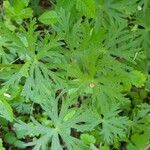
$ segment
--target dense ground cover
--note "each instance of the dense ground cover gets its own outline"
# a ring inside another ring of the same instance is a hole
[[[0,150],[18,150],[22,149],[29,150],[31,149],[36,150],[150,150],[150,78],[149,74],[150,66],[150,0],[4,0],[0,2]]]

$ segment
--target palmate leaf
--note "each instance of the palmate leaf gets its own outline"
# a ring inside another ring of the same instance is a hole
[[[127,0],[108,0],[110,1],[105,0],[99,1],[98,0],[96,1],[97,3],[98,11],[99,17],[98,15],[99,23],[107,28],[109,28],[111,23],[112,26],[115,22],[118,25],[124,24],[125,27],[127,24],[127,22],[125,18],[132,14],[132,13],[136,11],[138,4],[138,0],[129,1]]]
[[[61,80],[62,81],[61,77],[56,75],[57,74],[49,69],[53,69],[58,68],[63,60],[63,56],[59,53],[59,49],[61,45],[61,42],[57,42],[62,38],[59,36],[51,35],[47,33],[44,38],[39,38],[39,32],[35,32],[36,26],[36,20],[32,20],[28,26],[28,30],[27,31],[23,28],[20,29],[18,33],[14,33],[8,30],[5,26],[1,25],[1,29],[2,27],[3,29],[2,33],[1,31],[2,37],[6,38],[9,43],[6,47],[9,51],[13,50],[16,55],[20,57],[16,59],[23,61],[23,64],[15,64],[15,60],[13,61],[13,65],[11,64],[7,66],[3,65],[3,68],[7,74],[7,76],[3,79],[5,83],[2,85],[6,85],[3,88],[9,91],[9,88],[16,88],[20,84],[24,84],[22,95],[28,99],[36,99],[35,97],[39,95],[46,95],[48,89],[51,89],[52,91],[58,87],[60,87],[59,88],[65,84],[61,83],[60,85]],[[11,72],[11,75],[9,75],[9,72]],[[54,87],[54,85],[58,85]]]
[[[0,29],[1,29],[0,33],[3,38],[6,39],[8,44],[6,45],[5,46],[10,53],[13,51],[17,56],[18,53],[19,58],[23,59],[27,59],[27,58],[32,56],[33,57],[30,51],[32,49],[33,49],[34,48],[33,45],[32,46],[32,48],[31,47],[31,44],[33,44],[35,44],[37,37],[37,32],[34,32],[35,28],[35,20],[33,20],[30,24],[30,29],[27,30],[30,32],[26,33],[25,28],[23,32],[22,30],[21,33],[15,33],[11,31],[8,29],[7,28],[2,22],[0,25]],[[31,35],[33,36],[29,36],[29,34]],[[28,42],[27,40],[28,38]]]
[[[95,0],[71,0],[73,1],[67,0],[57,0],[57,3],[56,8],[58,9],[63,8],[67,10],[74,11],[72,10],[73,6],[75,6],[78,12],[79,10],[81,16],[82,15],[83,15],[89,18],[95,18],[96,16],[96,5]],[[75,15],[74,17],[76,17]]]
[[[67,11],[61,7],[57,12],[58,18],[58,24],[55,26],[53,26],[55,32],[56,31],[58,33],[62,34],[63,32],[63,35],[67,36],[69,35],[67,35],[71,27],[70,24],[71,26],[71,21],[70,23],[71,17],[71,13]]]
[[[93,51],[94,54],[97,54],[95,58],[90,51],[87,50],[82,52],[82,51],[78,53],[77,58],[73,56],[73,59],[78,60],[69,65],[68,66],[67,70],[68,74],[67,73],[68,77],[72,77],[74,78],[70,81],[67,82],[72,84],[70,88],[75,88],[79,89],[83,94],[86,90],[87,89],[91,89],[95,94],[95,96],[99,94],[99,92],[103,92],[111,97],[112,101],[116,100],[122,103],[124,103],[124,101],[126,101],[122,92],[127,91],[129,91],[132,85],[136,86],[137,87],[141,87],[145,84],[146,76],[139,71],[134,70],[133,68],[123,64],[105,52],[97,51],[97,53]],[[101,57],[101,59],[98,58]]]
[[[116,140],[121,140],[125,138],[126,138],[126,134],[131,124],[131,120],[130,122],[129,119],[125,116],[119,116],[120,111],[118,106],[114,106],[116,105],[114,104],[110,106],[109,105],[106,101],[105,105],[108,105],[105,108],[101,109],[101,114],[99,115],[103,117],[100,117],[100,120],[102,127],[100,127],[100,133],[102,136],[105,142],[110,144],[114,142]]]
[[[35,63],[30,66],[29,75],[25,83],[23,91],[22,90],[22,95],[28,99],[36,99],[36,97],[38,101],[39,97],[43,97],[48,96],[49,91],[53,92],[58,89],[56,88],[64,85],[61,78],[57,77],[56,76],[53,72],[47,69],[44,65],[44,64],[38,62],[36,63]]]
[[[136,61],[134,60],[141,60],[143,57],[140,46],[139,47],[139,43],[138,34],[137,33],[130,30],[123,26],[115,24],[116,25],[111,25],[111,26],[107,35],[106,35],[107,37],[104,45],[105,45],[108,50],[109,50],[112,55],[121,58],[119,59],[124,59],[133,63]]]
[[[81,108],[68,108],[74,103],[72,97],[71,99],[67,99],[67,101],[62,97],[60,98],[63,98],[61,109],[59,113],[58,112],[58,97],[56,100],[54,97],[50,97],[50,99],[44,102],[44,100],[41,105],[44,110],[51,120],[53,124],[51,128],[46,126],[42,125],[33,119],[31,120],[33,120],[32,124],[27,124],[21,121],[15,124],[15,128],[18,134],[22,132],[22,136],[19,138],[22,138],[27,135],[32,137],[37,136],[40,138],[33,140],[33,142],[31,142],[24,145],[29,146],[35,146],[34,149],[40,149],[44,150],[44,149],[48,148],[48,143],[51,144],[51,149],[54,150],[62,150],[63,148],[61,144],[59,135],[65,144],[68,150],[81,149],[86,146],[80,141],[80,140],[72,136],[71,133],[72,129],[76,129],[76,130],[81,132],[86,131],[91,131],[99,122],[95,116],[96,115],[91,109],[86,106],[84,106],[80,109]]]
[[[130,85],[134,85],[138,87],[142,87],[146,79],[146,76],[139,71],[135,70],[131,67],[120,62],[116,59],[106,54],[105,59],[103,59],[99,60],[98,66],[99,74],[101,73],[103,74],[99,79],[100,82],[108,84],[109,82],[113,84],[114,83],[118,84],[118,87],[119,85],[121,90],[121,84],[132,86]],[[115,77],[117,76],[118,78]],[[136,73],[136,77],[135,75]],[[139,80],[140,78],[140,82]]]
[[[5,79],[9,80],[5,82],[3,87],[4,91],[9,91],[10,88],[17,88],[24,78],[25,80],[25,81],[21,95],[27,99],[36,100],[38,101],[39,97],[43,97],[47,95],[48,96],[49,91],[54,91],[59,87],[63,86],[65,84],[60,84],[62,83],[62,79],[56,76],[52,71],[48,70],[46,66],[42,63],[38,62],[35,62],[31,64],[31,62],[28,62],[24,64],[19,71]]]
[[[98,128],[99,131],[102,138],[105,143],[109,144],[113,144],[117,141],[121,141],[127,138],[127,134],[132,124],[128,117],[121,115],[120,115],[122,111],[121,109],[128,107],[129,107],[129,100],[123,97],[125,96],[118,93],[114,93],[119,90],[114,87],[113,86],[114,91],[111,88],[112,84],[109,89],[107,86],[105,90],[101,89],[97,95],[97,99],[95,99],[96,92],[92,95],[95,95],[91,98],[93,98],[93,107],[97,109],[96,110],[99,116],[98,120],[100,121]],[[117,100],[118,99],[120,100]]]
[[[135,70],[131,67],[122,62],[126,61],[130,61],[131,63],[135,63],[135,60],[141,60],[142,58],[141,54],[137,56],[137,53],[140,53],[140,48],[137,40],[134,41],[137,35],[131,32],[122,26],[115,25],[110,27],[110,31],[108,32],[103,28],[98,29],[95,27],[93,28],[91,24],[85,20],[85,24],[78,21],[74,26],[72,31],[66,42],[71,51],[64,53],[68,62],[65,64],[64,68],[67,68],[67,78],[72,77],[73,79],[68,81],[77,88],[80,88],[84,92],[86,88],[89,88],[89,85],[94,83],[95,87],[100,88],[103,92],[106,88],[105,92],[111,94],[112,99],[124,99],[122,94],[122,97],[120,93],[124,90],[130,90],[131,86],[134,85],[138,87],[142,87],[147,77],[140,72]],[[73,37],[74,41],[72,39],[70,43],[69,37]],[[76,48],[75,51],[71,49]],[[114,90],[115,87],[118,90]]]
[[[149,124],[150,126],[150,105],[145,103],[142,104],[138,106],[136,111],[133,113],[133,119],[134,123],[133,130],[137,130],[140,134],[140,131],[147,130],[148,128],[148,130],[150,129]]]
[[[56,36],[55,34],[53,35],[46,33],[45,34],[44,38],[41,38],[40,36],[40,32],[35,31],[37,27],[35,18],[34,20],[30,20],[30,22],[28,26],[27,27],[27,32],[25,28],[21,27],[18,32],[19,33],[14,33],[8,30],[2,22],[0,25],[1,30],[0,33],[2,37],[2,38],[6,39],[9,44],[6,45],[6,48],[10,51],[14,50],[14,53],[18,54],[19,58],[25,61],[34,61],[34,60],[36,56],[38,60],[40,60],[45,57],[49,57],[48,54],[53,52],[53,55],[58,56],[58,54],[60,58],[60,54],[58,53],[58,49],[62,44],[63,43],[59,42],[61,40],[61,36],[59,35]],[[51,56],[50,58],[52,58]]]
[[[144,84],[146,80],[146,75],[135,69],[142,64],[138,63],[143,59],[145,54],[148,56],[149,46],[149,20],[145,20],[149,17],[149,4],[148,0],[71,0],[56,0],[53,9],[45,12],[40,16],[39,21],[50,26],[45,28],[42,24],[36,23],[36,19],[30,20],[25,20],[21,26],[23,18],[31,17],[28,7],[30,0],[10,0],[10,4],[5,0],[4,7],[8,23],[11,19],[17,23],[17,28],[13,29],[12,24],[0,23],[0,63],[0,76],[1,88],[0,93],[5,94],[5,91],[11,95],[11,103],[15,111],[17,118],[13,129],[21,143],[22,148],[27,149],[31,147],[35,150],[61,150],[65,149],[70,150],[85,150],[110,149],[106,146],[98,146],[105,144],[116,148],[116,143],[121,146],[123,141],[128,141],[127,137],[129,133],[134,134],[130,136],[136,139],[136,133],[141,134],[145,128],[144,133],[149,130],[149,105],[142,105],[136,109],[131,110],[131,106],[135,107],[136,98],[133,97],[134,101],[130,98],[130,94],[126,95],[131,89],[139,91],[144,88]],[[11,108],[6,104],[7,100],[0,99],[0,115],[10,121],[12,120]],[[134,121],[132,125],[128,118],[127,115]],[[141,103],[143,99],[148,102],[148,99],[142,98]],[[135,112],[132,117],[131,111]],[[25,141],[24,145],[20,140]],[[27,116],[31,114],[31,119]],[[17,144],[13,144],[17,149]],[[80,134],[84,135],[84,141],[83,138]]]
[[[7,89],[11,86],[15,87],[14,88],[18,86],[20,82],[22,77],[28,77],[28,72],[30,65],[31,64],[27,62],[27,63],[22,66],[20,70],[11,76],[8,76],[10,77],[6,79],[9,80],[4,83],[5,87],[3,88]]]

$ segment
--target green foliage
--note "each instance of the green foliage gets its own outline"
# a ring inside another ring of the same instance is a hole
[[[94,1],[92,0],[76,0],[76,6],[77,10],[81,12],[82,14],[87,16],[88,17],[95,18],[96,16],[96,6]]]
[[[132,135],[131,139],[131,143],[127,146],[127,150],[138,150],[142,149],[146,148],[144,149],[149,149],[149,146],[148,145],[150,137],[149,130],[145,133],[143,134],[136,134]]]
[[[0,148],[1,150],[5,150],[5,149],[2,144],[2,140],[0,138]]]
[[[24,144],[25,143],[19,140],[15,137],[15,134],[14,134],[10,132],[11,133],[7,133],[4,138],[4,139],[7,143],[12,145],[21,149],[25,148]]]
[[[80,137],[82,141],[86,144],[95,144],[96,141],[94,136],[87,134],[82,134]]]
[[[28,4],[29,4],[29,0],[13,0],[11,3],[7,0],[5,2],[4,0],[3,6],[4,4],[5,16],[9,18],[17,21],[21,21],[22,19],[32,17],[32,12],[31,8],[27,8]]]
[[[46,12],[42,14],[39,18],[39,21],[45,24],[52,25],[50,24],[55,24],[57,21],[57,17],[58,19],[57,14],[55,11],[46,11]]]
[[[53,150],[57,149],[61,149],[61,144],[59,138],[60,135],[63,141],[64,141],[67,148],[70,149],[79,149],[83,146],[84,148],[84,144],[82,142],[75,138],[70,135],[71,131],[71,129],[75,129],[80,132],[92,130],[93,126],[94,126],[98,123],[95,117],[94,119],[92,110],[89,109],[87,105],[84,106],[75,110],[75,108],[69,108],[69,106],[71,106],[73,101],[72,98],[67,99],[65,103],[63,100],[62,104],[61,109],[58,116],[58,103],[59,98],[55,99],[54,97],[49,97],[49,101],[44,102],[41,105],[44,110],[46,115],[51,119],[52,123],[53,124],[49,127],[42,125],[34,119],[32,117],[32,123],[26,124],[21,121],[20,121],[14,125],[17,131],[18,137],[21,138],[25,137],[26,135],[33,136],[40,136],[40,138],[29,143],[25,146],[30,146],[35,145],[34,149],[48,149],[48,144],[51,140],[52,145],[51,148]],[[85,118],[88,113],[90,118]],[[51,106],[52,110],[47,106]],[[63,96],[62,99],[64,99]]]
[[[104,110],[105,112],[102,111],[102,114],[103,118],[101,118],[102,127],[101,131],[102,137],[103,135],[104,141],[106,141],[108,143],[112,143],[117,139],[121,139],[125,138],[126,134],[125,136],[126,131],[130,125],[130,123],[127,117],[121,117],[118,115],[120,111],[118,109],[116,106],[111,106],[113,107],[109,109],[111,110],[106,111]]]
[[[13,120],[13,112],[11,107],[7,101],[4,97],[5,96],[0,96],[0,116],[10,121],[11,123]]]
[[[6,0],[3,2],[4,12],[5,16],[4,17],[5,20],[4,23],[6,26],[8,28],[13,31],[14,31],[16,27],[12,24],[12,21],[14,21],[19,24],[20,24],[24,21],[22,20],[28,18],[32,17],[32,13],[33,13],[32,9],[29,7],[28,6],[28,5],[30,1],[31,0],[16,0],[8,1],[10,0]]]
[[[13,150],[18,149],[49,150],[109,150],[113,149],[140,150],[145,150],[149,149],[150,133],[150,99],[149,95],[150,89],[149,62],[150,42],[150,23],[149,19],[150,9],[150,4],[149,0],[55,0],[48,1],[42,0],[4,0],[2,6],[2,11],[0,15],[0,118],[0,149],[5,150],[4,146]]]

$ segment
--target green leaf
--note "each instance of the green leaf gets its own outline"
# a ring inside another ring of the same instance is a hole
[[[93,144],[95,144],[96,140],[94,136],[89,134],[81,134],[80,138],[84,143],[88,145]]]
[[[131,141],[127,146],[127,150],[140,150],[146,148],[148,143],[150,139],[150,134],[148,132],[150,131],[148,130],[143,134],[133,134],[131,137]]]
[[[110,150],[110,147],[106,145],[102,146],[100,150]]]
[[[13,115],[13,111],[11,107],[7,101],[6,99],[1,96],[0,99],[0,116],[6,119],[11,122],[12,122],[14,118]]]
[[[150,105],[146,103],[143,103],[137,107],[137,112],[134,112],[134,116],[133,118],[134,124],[133,129],[134,131],[143,132],[141,131],[145,130],[149,129],[150,119]]]
[[[76,0],[76,6],[77,10],[78,10],[84,15],[88,17],[95,18],[96,16],[96,5],[94,0]]]
[[[1,137],[0,140],[0,150],[5,150],[4,146],[3,148],[3,143]]]
[[[146,80],[146,76],[142,73],[138,71],[135,70],[131,72],[131,83],[137,87],[142,87],[144,84]]]
[[[125,148],[135,150],[148,148],[148,143],[150,139],[150,119],[149,90],[147,77],[150,71],[150,20],[148,19],[150,15],[150,0],[48,0],[4,0],[0,17],[0,95],[0,127],[1,129],[0,136],[4,137],[4,144],[9,149],[25,149],[42,150],[98,150],[119,149],[125,141]],[[4,147],[0,141],[0,150]],[[49,10],[44,9],[50,6]],[[12,115],[14,110],[15,116]]]
[[[74,112],[74,108],[69,108],[73,103],[73,99],[68,97],[66,102],[64,101],[63,101],[59,115],[58,114],[58,108],[57,108],[59,100],[58,98],[56,99],[53,97],[49,98],[51,99],[50,101],[46,101],[41,104],[42,107],[50,118],[52,122],[53,126],[48,126],[40,124],[39,122],[34,119],[32,119],[32,123],[28,123],[28,124],[21,121],[15,124],[15,129],[18,133],[22,132],[22,137],[30,136],[33,137],[37,135],[39,136],[39,138],[30,142],[24,145],[29,146],[34,146],[34,149],[39,148],[45,148],[47,144],[51,141],[51,149],[54,150],[62,150],[62,146],[58,137],[61,136],[61,137],[66,144],[67,148],[70,150],[80,149],[82,147],[86,147],[86,145],[81,141],[70,134],[71,133],[71,129],[75,129],[78,131],[82,132],[87,131],[91,131],[98,123],[94,115],[95,115],[93,111],[85,106],[82,108],[75,111]],[[95,140],[93,136],[88,136],[87,134],[87,138],[86,141],[90,141],[91,143],[95,143]],[[66,116],[68,116],[68,112],[72,112],[70,113],[66,120]],[[87,119],[86,115],[89,114],[88,116],[89,116]],[[51,109],[49,108],[53,108],[53,110]]]
[[[44,24],[48,25],[52,25],[56,23],[57,23],[57,17],[58,19],[57,12],[56,11],[50,10],[51,11],[47,11],[42,14],[39,18],[39,21],[43,23]]]
[[[105,142],[109,144],[113,143],[116,139],[117,139],[117,140],[126,138],[126,134],[128,130],[128,128],[131,124],[131,123],[127,117],[125,116],[119,116],[120,111],[118,106],[115,106],[115,104],[111,105],[113,106],[108,106],[111,104],[109,104],[105,106],[105,110],[103,107],[101,114],[102,112],[101,122],[102,128],[100,133],[102,136]]]
[[[21,149],[25,149],[25,143],[19,140],[15,140],[17,141],[14,143],[14,146]]]
[[[9,18],[14,20],[18,23],[20,24],[24,18],[28,18],[32,17],[32,14],[33,12],[31,8],[27,7],[29,3],[29,0],[24,0],[26,1],[20,0],[16,0],[12,3],[8,3],[10,2],[7,0],[5,0],[3,6],[4,4],[4,10],[6,15],[6,19]]]
[[[72,110],[71,112],[67,112],[69,113],[64,117],[64,121],[66,121],[72,118],[74,115],[76,111],[77,110]]]
[[[16,141],[17,140],[14,133],[10,132],[11,133],[7,133],[5,136],[5,141],[10,144],[14,144]]]

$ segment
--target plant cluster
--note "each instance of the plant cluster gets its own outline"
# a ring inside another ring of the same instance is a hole
[[[42,150],[146,150],[150,149],[150,78],[149,74],[150,62],[150,0],[3,0],[0,13],[0,150],[10,149],[15,150],[25,149]]]

